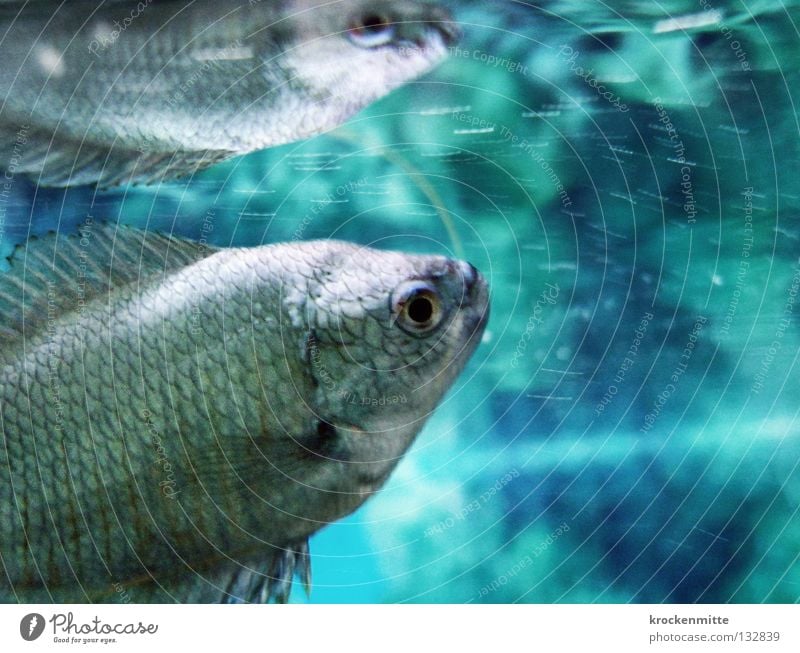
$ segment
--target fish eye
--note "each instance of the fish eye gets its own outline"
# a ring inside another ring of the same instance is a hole
[[[372,48],[388,44],[394,39],[396,28],[390,17],[379,13],[371,12],[361,16],[357,16],[351,20],[347,33],[352,42],[361,47]]]
[[[436,290],[429,284],[418,281],[402,284],[393,295],[393,320],[405,331],[414,335],[424,335],[436,329],[442,321],[444,314],[441,298]]]

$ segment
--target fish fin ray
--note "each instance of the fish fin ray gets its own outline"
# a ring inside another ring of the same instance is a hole
[[[153,184],[191,175],[215,164],[236,156],[236,152],[221,150],[167,152],[143,149],[139,150],[120,145],[99,144],[65,135],[53,136],[49,130],[26,127],[24,141],[20,142],[19,127],[0,123],[0,143],[4,144],[0,158],[0,167],[8,173],[25,175],[42,187],[67,187],[84,185],[108,188],[125,184]]]
[[[239,563],[229,559],[204,573],[198,572],[170,582],[164,579],[158,584],[151,582],[137,583],[130,581],[126,583],[127,590],[135,602],[146,603],[162,603],[168,600],[183,603],[226,603],[231,604],[254,603],[288,603],[294,580],[299,579],[308,594],[311,574],[309,543],[304,541],[283,547],[273,547],[272,551],[249,555]]]
[[[310,594],[311,571],[309,543],[305,541],[287,546],[275,552],[268,560],[265,573],[251,568],[241,568],[234,572],[221,599],[224,603],[288,603],[294,581],[297,576],[304,587],[306,594]]]
[[[46,329],[49,321],[64,315],[78,312],[91,301],[118,287],[133,283],[147,284],[152,279],[161,277],[214,253],[216,248],[205,246],[201,249],[196,243],[184,239],[103,222],[87,222],[82,225],[77,234],[66,235],[55,232],[33,237],[17,247],[9,258],[10,269],[0,275],[0,317],[4,325],[0,333],[0,360],[20,342]]]

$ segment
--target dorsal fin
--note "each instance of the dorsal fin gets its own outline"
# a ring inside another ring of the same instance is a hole
[[[30,338],[48,326],[48,321],[68,313],[78,312],[87,303],[115,288],[135,282],[144,283],[202,259],[215,252],[215,248],[178,238],[87,219],[76,233],[68,235],[53,233],[31,239],[18,247],[9,258],[10,270],[0,274],[0,360],[24,337]]]

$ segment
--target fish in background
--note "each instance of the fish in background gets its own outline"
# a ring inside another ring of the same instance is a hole
[[[420,0],[270,0],[233,3],[210,0],[109,0],[101,3],[95,0],[0,0],[0,96],[0,166],[14,174],[21,172],[43,186],[97,185],[103,187],[126,183],[153,183],[186,175],[231,157],[313,136],[337,126],[375,100],[431,69],[444,58],[459,32],[441,6]]]
[[[438,256],[404,255],[329,240],[225,250],[136,230],[86,222],[77,236],[47,235],[18,248],[0,282],[0,426],[4,440],[0,452],[0,601],[113,602],[122,591],[129,600],[198,602],[287,600],[295,573],[309,583],[308,538],[319,529],[355,510],[381,487],[476,348],[488,316],[487,283],[471,265]]]

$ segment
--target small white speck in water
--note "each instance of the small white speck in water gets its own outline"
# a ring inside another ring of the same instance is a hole
[[[39,64],[45,73],[53,77],[62,77],[66,71],[66,67],[62,59],[62,53],[51,45],[39,45],[36,50],[36,57]]]

